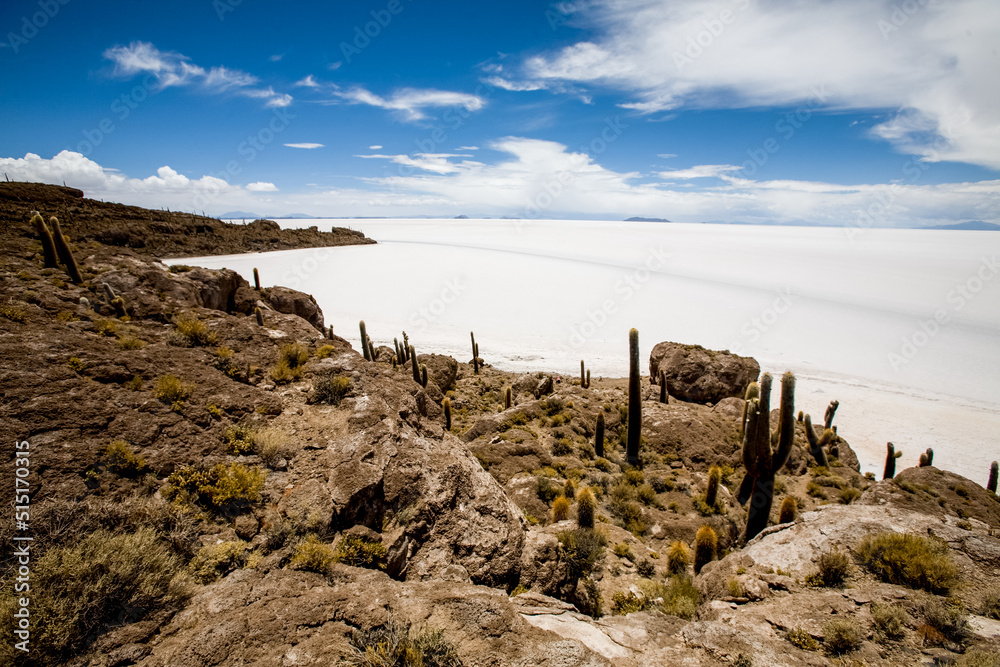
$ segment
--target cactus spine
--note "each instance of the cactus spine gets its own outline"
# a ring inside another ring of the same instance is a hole
[[[772,436],[769,423],[770,406],[771,374],[764,373],[759,387],[760,397],[749,401],[748,416],[743,448],[743,458],[747,471],[741,486],[739,498],[741,503],[750,500],[746,528],[746,541],[750,540],[757,535],[766,527],[772,506],[775,474],[787,461],[794,439],[794,400],[795,376],[788,371],[782,376],[781,385],[779,427],[775,437],[776,449],[772,452]]]
[[[893,443],[889,442],[887,445],[887,453],[884,471],[883,475],[883,479],[892,479],[895,475],[896,460],[902,456],[902,451],[896,451]]]
[[[577,495],[577,523],[580,528],[589,529],[593,529],[595,524],[595,520],[596,502],[592,493],[588,488],[583,488]]]
[[[365,323],[362,319],[359,324],[361,345],[364,358],[367,361],[373,361],[367,336]]]
[[[261,289],[259,274],[258,270],[255,266],[253,269],[253,273],[255,288],[259,292]]]
[[[998,483],[998,462],[996,461],[991,463],[989,478],[986,489],[993,493],[997,493]]]
[[[597,416],[595,435],[595,455],[598,457],[604,457],[605,424],[605,420],[603,412],[599,412]]]
[[[782,502],[779,512],[779,524],[789,523],[795,520],[797,513],[797,502],[793,496],[786,496]]]
[[[716,558],[718,543],[717,533],[708,525],[704,525],[697,530],[695,541],[694,571],[697,575],[705,565]]]
[[[630,363],[628,391],[628,427],[626,453],[628,464],[638,467],[639,461],[639,448],[642,418],[641,413],[641,394],[639,366],[639,352],[638,333],[637,329],[632,328],[629,333]]]
[[[73,283],[78,284],[83,282],[82,276],[69,244],[68,238],[62,232],[58,219],[55,217],[51,217],[49,222],[52,227],[53,239],[58,256],[66,268],[67,273]]]
[[[836,411],[839,406],[839,400],[833,400],[828,406],[825,412],[824,421],[824,429],[831,429],[834,416]]]
[[[477,374],[479,373],[478,350],[478,346],[475,340],[474,333],[470,331],[471,345],[473,357],[473,361],[474,373]]]
[[[709,471],[705,498],[705,502],[708,507],[714,508],[718,499],[718,491],[722,476],[722,470],[717,466],[712,466]]]
[[[254,310],[255,314],[257,323],[259,326],[263,326],[264,322],[261,308],[256,306]]]
[[[450,432],[452,423],[451,408],[451,403],[450,399],[446,397],[442,402],[442,407],[444,412],[445,420],[445,430]]]
[[[52,235],[45,223],[43,218],[38,212],[34,212],[31,222],[35,227],[41,240],[43,251],[44,268],[58,268],[56,256],[56,252]]]
[[[413,346],[409,346],[409,355],[411,364],[411,368],[414,381],[420,384],[421,380],[420,371],[418,363],[418,359]]]

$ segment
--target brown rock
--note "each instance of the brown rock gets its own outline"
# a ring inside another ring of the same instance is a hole
[[[304,319],[320,331],[325,333],[323,313],[312,296],[290,288],[278,286],[267,289],[267,303],[278,312],[296,315]]]
[[[756,380],[760,372],[759,364],[752,358],[739,356],[726,351],[722,352],[710,350],[697,345],[687,345],[670,342],[661,342],[654,347],[650,355],[649,370],[652,377],[658,378],[661,371],[666,374],[667,387],[670,395],[689,402],[706,403],[716,403],[727,397],[741,397],[750,383]]]
[[[428,379],[436,384],[442,392],[446,392],[454,388],[458,370],[458,362],[453,358],[449,356],[436,354],[418,354],[419,362],[427,367],[428,375]]]

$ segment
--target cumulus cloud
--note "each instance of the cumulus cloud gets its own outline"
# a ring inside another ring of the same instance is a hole
[[[890,110],[890,119],[873,129],[873,137],[891,142],[900,149],[932,160],[954,160],[1000,169],[1000,86],[996,86],[996,45],[1000,37],[1000,5],[993,0],[904,3],[893,0],[803,0],[793,3],[752,2],[748,0],[721,0],[683,3],[666,0],[592,0],[573,20],[587,22],[591,39],[526,58],[498,84],[513,90],[557,89],[558,84],[600,87],[621,91],[634,97],[621,106],[645,114],[683,107],[738,108],[752,106],[795,106],[811,99],[818,85],[830,91],[822,105],[825,109]]]
[[[279,190],[273,183],[267,182],[254,182],[246,185],[246,190],[253,192],[275,192]]]
[[[291,95],[275,92],[272,87],[260,88],[258,78],[246,72],[221,66],[206,68],[191,63],[189,58],[177,52],[161,51],[149,42],[133,42],[126,46],[118,45],[105,50],[104,57],[114,63],[114,72],[117,76],[130,77],[144,73],[152,75],[161,89],[173,86],[195,86],[204,91],[217,94],[228,93],[263,100],[266,107],[284,107],[292,103]]]
[[[459,107],[469,112],[478,111],[486,105],[486,100],[479,96],[465,93],[432,89],[403,88],[396,91],[389,97],[382,97],[362,87],[356,87],[336,93],[341,99],[351,104],[364,104],[398,112],[405,121],[415,121],[427,118],[426,108]]]
[[[284,146],[289,147],[301,149],[315,149],[319,148],[324,147],[324,144],[318,143],[311,143],[307,142],[305,143],[285,143]]]

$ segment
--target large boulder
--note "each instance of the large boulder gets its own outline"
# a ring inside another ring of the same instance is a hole
[[[458,362],[451,356],[436,354],[418,354],[419,363],[425,365],[427,369],[429,380],[434,382],[438,386],[443,393],[453,389],[457,378],[458,368]]]
[[[289,288],[281,286],[276,286],[267,290],[267,303],[275,310],[282,313],[296,315],[304,319],[320,331],[324,331],[324,317],[322,311],[315,300],[311,295]]]
[[[758,378],[760,371],[759,363],[751,357],[744,357],[725,351],[713,351],[697,345],[688,345],[671,342],[661,342],[654,347],[650,354],[649,369],[651,377],[657,382],[661,372],[665,373],[667,386],[670,395],[689,402],[704,403],[716,403],[728,397],[742,396],[747,386]]]

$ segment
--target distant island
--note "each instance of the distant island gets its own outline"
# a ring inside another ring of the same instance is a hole
[[[630,222],[649,222],[668,223],[672,221],[662,218],[635,217],[634,217],[631,217],[623,221]]]
[[[1000,225],[994,223],[990,223],[982,221],[970,221],[962,223],[943,225],[937,225],[923,228],[925,229],[942,230],[959,230],[982,231],[1000,231]]]

